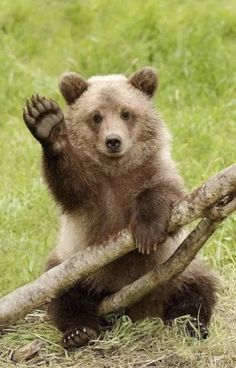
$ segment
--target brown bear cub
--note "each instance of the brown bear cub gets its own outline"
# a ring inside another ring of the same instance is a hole
[[[99,303],[104,296],[116,292],[126,285],[133,282],[156,265],[165,261],[182,241],[183,233],[167,235],[168,223],[173,203],[184,195],[183,179],[179,176],[170,154],[168,131],[150,101],[158,86],[157,75],[152,68],[146,67],[128,78],[121,75],[97,76],[86,80],[75,73],[68,73],[62,76],[60,83],[60,90],[68,105],[65,116],[56,102],[44,97],[34,96],[29,100],[23,114],[25,123],[33,135],[41,143],[44,176],[51,192],[61,209],[61,224],[57,246],[50,256],[45,269],[50,269],[75,253],[91,246],[95,246],[126,228],[130,229],[137,249],[104,267],[51,302],[49,306],[49,313],[54,323],[63,333],[63,344],[66,348],[82,346],[98,336],[100,331],[101,321],[97,313]],[[199,261],[194,260],[182,275],[129,308],[125,312],[133,321],[150,316],[158,316],[166,322],[180,316],[191,315],[204,338],[216,299],[215,277]]]

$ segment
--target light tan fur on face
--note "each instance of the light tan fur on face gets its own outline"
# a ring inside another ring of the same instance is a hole
[[[132,86],[125,77],[109,78],[94,77],[88,88],[76,102],[68,108],[66,116],[67,124],[70,140],[73,146],[79,150],[82,155],[86,155],[104,172],[109,175],[115,175],[127,172],[132,168],[142,165],[145,160],[150,160],[155,151],[164,150],[168,150],[168,134],[153,106],[149,98],[137,89]],[[105,148],[105,139],[108,132],[119,133],[123,139],[123,149],[125,154],[118,160],[113,160],[107,157],[102,153]],[[88,118],[93,111],[100,111],[104,118],[96,134],[88,122]],[[123,107],[135,115],[132,124],[127,123],[120,118],[120,113]]]
[[[114,113],[111,109],[110,111],[106,111],[105,116],[100,128],[98,135],[98,139],[97,150],[102,154],[110,156],[106,146],[106,140],[109,136],[114,135],[119,136],[122,140],[120,156],[125,154],[129,148],[131,148],[132,143],[128,127],[127,126],[124,121],[121,120],[117,113]]]

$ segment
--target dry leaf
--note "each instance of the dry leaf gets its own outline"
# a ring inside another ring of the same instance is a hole
[[[33,358],[43,346],[43,342],[42,342],[38,340],[34,340],[26,345],[11,352],[10,357],[10,359],[14,362],[20,362],[29,360]]]

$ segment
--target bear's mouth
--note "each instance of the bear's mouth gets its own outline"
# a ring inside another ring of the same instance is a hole
[[[104,157],[104,156],[109,159],[114,160],[118,160],[125,156],[126,151],[125,149],[114,152],[109,151],[107,150],[101,149],[97,149],[98,153]]]
[[[118,159],[123,157],[125,153],[124,151],[122,152],[104,152],[104,154],[108,157],[112,159]]]

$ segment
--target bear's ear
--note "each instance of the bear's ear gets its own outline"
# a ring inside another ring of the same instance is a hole
[[[144,67],[139,71],[132,75],[129,79],[129,83],[130,83],[136,88],[148,96],[151,97],[153,96],[158,87],[158,77],[156,71],[151,67]]]
[[[59,81],[59,85],[60,91],[67,103],[70,105],[74,103],[76,99],[78,99],[82,94],[88,87],[88,82],[79,75],[79,74],[71,72],[69,72],[62,75]]]

